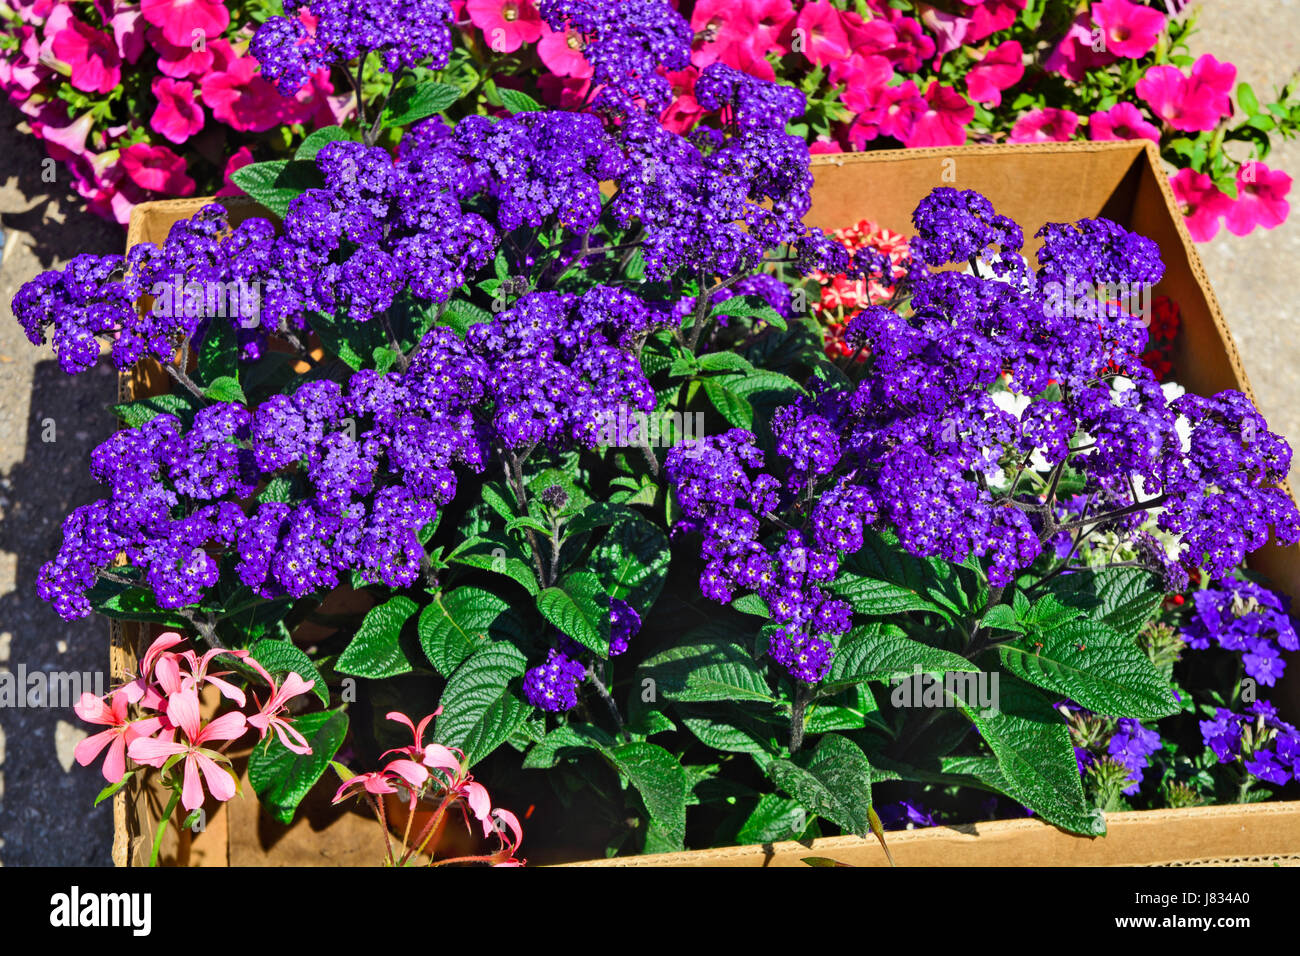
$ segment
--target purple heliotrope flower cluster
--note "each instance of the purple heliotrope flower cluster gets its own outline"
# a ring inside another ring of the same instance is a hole
[[[558,713],[570,710],[578,704],[578,690],[587,673],[587,667],[581,660],[586,652],[582,646],[566,635],[560,633],[554,647],[549,649],[546,661],[528,670],[522,680],[522,688],[526,701],[544,711]],[[633,606],[623,600],[610,598],[610,640],[608,656],[613,658],[626,652],[630,640],[641,628],[641,618]]]
[[[1266,686],[1273,686],[1286,670],[1280,651],[1300,651],[1300,642],[1288,612],[1289,601],[1254,582],[1229,577],[1219,585],[1195,592],[1192,597],[1192,610],[1184,636],[1188,645],[1195,649],[1207,649],[1213,642],[1222,649],[1241,653],[1246,674]]]
[[[1224,708],[1217,708],[1212,719],[1200,721],[1200,728],[1205,745],[1211,749],[1220,763],[1229,763],[1239,760],[1248,773],[1267,782],[1280,785],[1300,776],[1300,730],[1279,718],[1275,707],[1267,701],[1258,700],[1249,705],[1247,714],[1238,714]]]
[[[258,60],[262,74],[275,83],[282,96],[293,96],[315,71],[375,52],[388,72],[421,64],[437,70],[446,65],[452,48],[451,27],[453,12],[448,0],[309,0],[305,5],[317,22],[313,31],[296,15],[299,5],[285,5],[286,16],[269,17],[258,29],[251,42],[250,53]]]
[[[1130,784],[1123,792],[1129,795],[1137,793],[1143,778],[1143,770],[1150,765],[1150,757],[1163,746],[1158,732],[1144,727],[1137,719],[1121,718],[1107,746],[1108,755],[1129,771]]]
[[[428,332],[404,372],[359,371],[345,387],[331,381],[307,381],[291,395],[276,395],[252,411],[231,403],[199,409],[188,429],[174,415],[158,415],[141,426],[117,433],[92,454],[92,473],[112,489],[109,499],[78,509],[67,518],[60,553],[41,569],[37,592],[67,619],[85,616],[91,609],[85,593],[123,551],[162,608],[194,606],[219,577],[221,552],[229,553],[237,579],[261,597],[301,596],[335,587],[342,572],[357,571],[368,581],[399,588],[416,582],[425,555],[417,534],[455,494],[457,464],[480,470],[495,447],[597,445],[603,423],[621,406],[650,410],[655,402],[634,351],[650,327],[651,315],[639,300],[620,290],[597,286],[582,295],[535,293],[524,296],[514,307],[471,329],[466,341],[444,326]],[[284,492],[265,501],[277,481]]]
[[[672,98],[671,86],[660,70],[684,70],[690,62],[693,33],[687,21],[671,6],[661,0],[541,0],[538,11],[552,29],[562,31],[568,27],[584,39],[583,54],[592,67],[594,83],[643,101],[651,109],[657,111],[667,107]]]

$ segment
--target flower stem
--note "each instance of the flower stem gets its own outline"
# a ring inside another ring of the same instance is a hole
[[[176,808],[181,798],[181,790],[178,786],[173,791],[168,803],[156,830],[150,857],[149,868],[157,867],[160,853],[162,840],[169,820]]]

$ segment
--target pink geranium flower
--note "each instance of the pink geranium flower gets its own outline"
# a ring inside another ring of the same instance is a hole
[[[1189,168],[1179,169],[1171,179],[1171,185],[1176,199],[1182,210],[1189,233],[1195,241],[1204,242],[1213,238],[1218,232],[1221,218],[1233,204],[1232,200],[1216,187],[1208,174],[1199,173]]]
[[[794,30],[795,35],[792,49],[804,53],[807,58],[816,64],[824,66],[837,59],[847,56],[851,50],[841,13],[826,0],[819,0],[805,6],[799,13]]]
[[[54,36],[52,47],[55,57],[69,65],[71,85],[79,90],[104,94],[111,92],[119,83],[121,76],[121,60],[114,42],[102,32],[72,17],[67,22],[66,27]]]
[[[1078,127],[1079,116],[1070,110],[1048,107],[1028,112],[1019,118],[1014,125],[1008,137],[1009,142],[1061,142],[1070,140]]]
[[[1001,105],[1002,92],[1020,81],[1024,73],[1023,50],[1019,42],[1008,39],[990,52],[967,74],[968,92],[972,100],[994,106]]]
[[[166,146],[152,146],[146,143],[135,143],[122,150],[120,156],[121,163],[127,177],[142,189],[174,196],[189,196],[195,191],[196,185],[193,179],[187,174],[184,160]]]
[[[1093,21],[1102,30],[1106,49],[1117,56],[1135,59],[1142,57],[1154,47],[1165,24],[1165,14],[1148,6],[1144,6],[1124,0],[1103,0],[1092,4],[1090,11]]]
[[[110,728],[78,742],[73,755],[80,766],[88,766],[107,746],[108,752],[101,769],[104,778],[110,783],[118,783],[126,773],[125,761],[127,745],[137,737],[153,735],[161,728],[160,718],[152,717],[131,721],[128,717],[129,699],[119,691],[109,695],[108,701],[84,692],[73,709],[77,716],[88,723]]]
[[[201,807],[204,799],[204,782],[213,797],[223,802],[234,796],[237,786],[234,776],[217,762],[223,756],[205,745],[237,739],[246,732],[246,718],[241,712],[232,711],[205,724],[201,723],[198,693],[191,688],[170,696],[166,715],[169,721],[185,733],[185,741],[170,740],[163,737],[139,737],[129,742],[127,752],[132,759],[150,766],[162,767],[170,757],[184,755],[183,781],[181,803],[188,812]]]
[[[1097,141],[1149,139],[1158,143],[1160,139],[1159,129],[1146,120],[1140,109],[1131,103],[1120,102],[1107,111],[1093,113],[1088,122],[1090,139]]]
[[[468,0],[466,7],[471,23],[482,31],[490,49],[502,53],[513,52],[525,44],[537,42],[542,35],[545,24],[532,0]]]
[[[966,139],[965,127],[974,119],[974,107],[958,91],[935,80],[930,85],[925,94],[926,109],[917,119],[912,134],[903,142],[910,147],[962,145]]]
[[[1287,199],[1293,178],[1281,170],[1272,170],[1260,162],[1247,162],[1238,169],[1236,180],[1239,197],[1226,212],[1225,223],[1229,231],[1238,236],[1246,235],[1257,226],[1272,229],[1284,222],[1289,214],[1289,203]]]
[[[1173,66],[1152,66],[1136,86],[1136,92],[1159,117],[1175,129],[1186,131],[1202,131],[1214,129],[1220,119],[1231,112],[1230,96],[1236,73],[1236,67],[1230,63],[1221,63],[1207,53],[1194,63],[1189,77]]]
[[[173,143],[181,144],[203,128],[205,116],[202,108],[197,101],[193,84],[164,77],[155,77],[151,88],[158,101],[158,105],[150,121],[151,127]]]
[[[217,38],[224,32],[230,21],[229,13],[221,0],[141,0],[141,11],[146,21],[162,30],[167,40],[175,46],[191,46],[198,37]]]
[[[552,74],[563,77],[585,78],[591,76],[592,68],[583,54],[585,43],[579,34],[567,28],[562,31],[555,31],[544,25],[544,30],[538,45],[538,53],[543,63]]]
[[[1053,52],[1044,62],[1044,70],[1061,74],[1077,83],[1083,81],[1087,71],[1114,63],[1117,57],[1101,44],[1099,49],[1094,49],[1093,30],[1090,15],[1085,11],[1077,16]]]

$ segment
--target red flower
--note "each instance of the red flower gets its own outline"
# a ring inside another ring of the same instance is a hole
[[[187,174],[184,160],[166,146],[152,146],[141,141],[122,150],[120,156],[121,164],[128,178],[143,189],[174,196],[189,196],[195,191],[196,183]]]
[[[119,83],[121,75],[120,67],[121,61],[114,41],[105,34],[74,18],[69,18],[65,27],[54,36],[52,47],[54,56],[70,65],[70,84],[78,90],[104,94],[111,92]]]
[[[918,121],[928,108],[927,102],[912,81],[907,81],[895,87],[877,87],[866,90],[858,109],[859,114],[849,132],[850,143],[860,150],[864,142],[875,139],[877,135],[889,136],[906,143],[911,137]],[[846,105],[853,107],[846,92]]]

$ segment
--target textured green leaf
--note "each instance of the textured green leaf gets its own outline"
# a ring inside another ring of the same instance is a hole
[[[526,769],[551,769],[567,755],[575,751],[590,750],[606,754],[615,743],[614,737],[595,725],[574,723],[560,727],[549,732],[529,750],[522,764]]]
[[[545,589],[538,594],[536,600],[538,609],[545,618],[560,631],[601,657],[608,656],[610,632],[610,602],[603,583],[593,571],[573,571],[563,577],[558,586]]]
[[[589,561],[590,567],[600,575],[609,596],[630,602],[644,621],[661,592],[668,570],[671,554],[667,537],[656,525],[638,516],[622,522],[609,529],[593,550]]]
[[[197,362],[197,381],[204,385],[211,384],[224,377],[233,379],[237,377],[239,368],[237,335],[231,321],[218,317],[212,320],[200,346]]]
[[[702,383],[704,393],[721,416],[733,427],[751,430],[754,425],[754,413],[750,402],[724,385],[717,379],[704,379]]]
[[[913,640],[895,625],[877,623],[866,627],[856,627],[841,641],[826,681],[827,686],[868,681],[886,682],[914,675],[918,666],[921,673],[940,674],[951,672],[973,672],[978,670],[975,664],[960,655]]]
[[[1139,568],[1108,568],[1095,570],[1083,570],[1060,576],[1048,583],[1046,591],[1064,605],[1088,613],[1089,617],[1111,627],[1122,635],[1133,637],[1153,618],[1163,598],[1163,593],[1154,574]]]
[[[694,702],[751,700],[774,701],[762,669],[742,647],[724,640],[713,640],[670,648],[646,660],[641,666],[638,677],[655,679],[657,692],[668,700]]]
[[[308,189],[321,186],[322,180],[314,162],[280,160],[271,162],[253,163],[235,171],[231,177],[233,183],[251,197],[277,216],[283,218],[292,200]]]
[[[237,378],[230,376],[221,376],[214,380],[204,391],[206,397],[216,402],[235,403],[245,404],[247,400]]]
[[[798,801],[775,794],[764,794],[739,830],[735,841],[741,845],[772,843],[800,838],[810,821],[808,812]]]
[[[640,793],[650,818],[650,827],[646,840],[646,853],[669,852],[684,849],[687,798],[689,794],[689,784],[685,770],[672,754],[655,744],[643,741],[623,744],[609,751],[614,763]]]
[[[184,423],[189,423],[197,409],[192,398],[186,394],[174,393],[152,397],[129,403],[113,405],[113,412],[129,427],[138,427],[160,414],[173,414]]]
[[[516,581],[534,596],[540,592],[534,567],[527,554],[513,537],[506,533],[489,531],[465,541],[447,557],[447,561],[458,563],[507,576]]]
[[[330,142],[348,140],[350,137],[347,131],[338,125],[331,125],[315,130],[306,137],[295,152],[294,159],[306,161],[315,161],[317,155],[322,148]]]
[[[462,91],[454,85],[438,82],[425,82],[412,87],[404,87],[396,90],[384,109],[384,125],[391,127],[406,126],[446,109],[462,97]]]
[[[868,529],[864,535],[864,548],[842,561],[840,570],[830,588],[834,595],[849,602],[857,613],[876,616],[892,615],[908,611],[929,611],[939,613],[950,619],[967,606],[957,571],[954,567],[936,559],[920,559],[909,554],[888,538]]]
[[[524,112],[536,112],[546,109],[533,98],[527,94],[517,90],[501,88],[498,92],[505,107],[513,114]]]
[[[822,738],[815,750],[787,759],[774,760],[768,767],[768,773],[778,787],[796,799],[811,813],[829,820],[845,831],[866,838],[870,833],[871,783],[871,768],[860,748],[846,737],[831,734]]]
[[[405,624],[415,613],[417,606],[410,598],[399,595],[369,610],[356,634],[335,663],[335,669],[342,673],[375,679],[390,677],[410,671],[414,668],[401,639]]]
[[[431,665],[442,675],[449,676],[465,660],[477,651],[495,642],[517,640],[527,635],[528,630],[526,620],[513,605],[493,593],[479,588],[466,586],[436,594],[420,614],[418,632],[421,646]]]
[[[759,758],[774,755],[779,748],[779,733],[788,736],[788,726],[761,722],[738,706],[727,704],[679,704],[676,709],[686,727],[705,745],[716,750],[749,754]]]
[[[296,717],[292,724],[308,741],[312,753],[299,755],[284,747],[273,733],[256,746],[249,759],[248,770],[250,781],[262,807],[285,826],[291,823],[297,807],[320,778],[345,739],[348,727],[348,717],[343,711],[325,711]]]
[[[514,733],[532,710],[508,688],[510,682],[524,673],[526,666],[524,655],[509,643],[495,643],[477,651],[457,668],[448,681],[442,697],[443,711],[437,719],[436,732],[438,743],[463,750],[470,765],[485,757]]]

